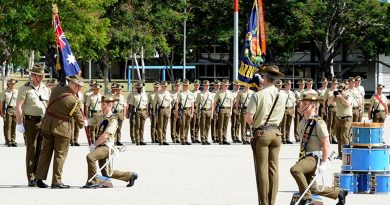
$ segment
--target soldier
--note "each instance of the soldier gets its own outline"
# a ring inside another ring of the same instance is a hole
[[[0,114],[4,119],[4,124],[3,128],[5,140],[5,144],[9,147],[15,147],[17,146],[16,139],[16,135],[15,131],[16,125],[16,117],[15,112],[16,100],[18,95],[18,91],[14,87],[17,82],[18,81],[12,78],[7,81],[7,89],[1,92],[0,95]]]
[[[125,118],[125,113],[127,104],[126,101],[125,97],[121,94],[121,90],[125,87],[124,86],[117,83],[115,83],[115,84],[111,86],[112,94],[113,95],[114,95],[120,100],[116,102],[115,102],[113,107],[113,111],[112,112],[114,113],[118,120],[118,127],[117,131],[115,135],[115,143],[117,146],[121,146],[124,144],[122,143],[121,142],[121,130],[123,122]]]
[[[388,110],[388,106],[387,99],[382,93],[382,91],[385,86],[381,84],[378,84],[377,87],[376,94],[371,97],[370,103],[368,111],[368,118],[374,122],[377,122],[384,123],[385,120],[387,116]]]
[[[283,134],[279,131],[279,126],[284,114],[286,98],[274,85],[278,79],[283,78],[284,74],[280,72],[278,66],[267,66],[262,70],[265,72],[262,89],[254,94],[253,94],[248,106],[245,118],[247,123],[253,126],[253,137],[251,143],[253,152],[258,195],[258,200],[259,204],[269,204],[274,205],[278,189],[278,182],[279,178],[278,173],[278,161],[281,144],[280,136]]]
[[[282,143],[285,144],[293,144],[290,140],[290,129],[292,120],[295,116],[294,117],[295,111],[295,107],[296,101],[294,92],[290,91],[292,82],[290,80],[286,80],[284,84],[284,90],[282,90],[286,95],[287,97],[285,111],[283,119],[281,125],[282,139]]]
[[[199,138],[199,125],[200,117],[197,112],[194,112],[193,114],[193,118],[192,116],[190,125],[191,135],[191,139],[192,143],[200,143]],[[200,82],[198,79],[194,80],[194,88],[192,92],[194,99],[196,99],[198,94],[202,91],[199,90]],[[197,110],[197,104],[194,104],[194,110]]]
[[[338,158],[341,159],[342,153],[341,154],[341,149],[344,145],[348,145],[350,142],[350,130],[352,122],[352,104],[353,98],[349,91],[348,93],[345,84],[339,84],[338,89],[334,92],[336,107],[336,115],[335,130],[335,134],[337,138],[338,144]]]
[[[322,97],[319,97],[315,94],[304,94],[300,104],[300,109],[303,116],[298,128],[302,141],[299,156],[299,160],[290,170],[291,174],[294,178],[299,188],[300,194],[303,194],[315,174],[323,174],[327,169],[328,159],[330,151],[329,134],[327,130],[325,121],[316,114],[317,104],[322,101]],[[312,193],[338,200],[338,205],[345,205],[345,199],[348,193],[348,190],[343,190],[337,187],[333,187],[317,186],[316,182],[315,182],[304,195],[303,200],[300,204],[309,205],[314,205],[311,194]]]
[[[358,122],[362,108],[362,104],[363,104],[362,100],[363,100],[361,95],[358,89],[355,88],[355,79],[354,77],[350,77],[348,80],[349,84],[348,85],[348,90],[352,96],[352,103],[353,109],[352,122]]]
[[[364,109],[365,90],[363,86],[361,86],[361,82],[362,78],[360,76],[356,76],[355,79],[355,88],[357,88],[362,98],[361,113],[360,111],[358,122],[362,122],[362,120]]]
[[[283,82],[281,81],[283,80],[277,80],[275,84],[275,87],[279,89],[280,91],[282,88]]]
[[[128,109],[126,112],[126,116],[129,120],[130,130],[130,135],[131,143],[136,143],[135,140],[135,134],[134,130],[135,120],[135,114],[134,110],[132,110]],[[131,107],[130,106],[134,107],[135,106],[129,103],[135,101],[131,98],[133,98],[135,93],[136,93],[136,88],[134,86],[134,81],[132,87],[132,91],[128,96],[128,97],[126,101],[128,105],[127,108]]]
[[[175,113],[180,121],[180,139],[181,145],[190,145],[192,144],[188,142],[188,132],[190,121],[193,116],[194,110],[194,105],[195,99],[193,95],[189,90],[188,88],[190,83],[186,78],[182,83],[183,88],[181,92],[179,93],[177,97],[177,101],[175,109]]]
[[[86,111],[89,123],[88,122],[89,128],[89,136],[92,143],[95,142],[96,138],[96,134],[98,126],[98,123],[101,121],[102,117],[101,96],[100,91],[101,85],[97,84],[93,84],[91,88],[93,92],[88,98],[86,102]]]
[[[246,134],[248,130],[251,127],[246,123],[245,118],[247,107],[251,98],[254,93],[253,91],[249,89],[249,85],[246,84],[243,90],[238,93],[235,105],[235,112],[239,113],[240,118],[239,122],[240,122],[241,133],[241,137],[243,144],[249,144],[249,139]],[[238,137],[237,140],[239,141]]]
[[[157,122],[158,120],[158,112],[156,116],[153,111],[153,100],[160,87],[160,83],[156,81],[153,85],[154,89],[155,90],[151,93],[150,93],[148,97],[149,105],[148,104],[149,111],[148,111],[150,119],[151,125],[151,129],[150,134],[151,132],[151,137],[152,143],[159,143],[158,138]]]
[[[171,104],[173,100],[172,97],[171,93],[167,90],[168,82],[164,81],[160,82],[161,89],[155,96],[153,102],[153,109],[154,115],[158,115],[158,131],[159,145],[169,145],[166,141],[166,131],[168,120],[171,114]]]
[[[309,78],[305,81],[306,87],[306,88],[303,92],[303,94],[314,94],[318,96],[317,90],[316,92],[312,87],[313,87],[313,79]]]
[[[218,134],[219,144],[222,145],[229,145],[231,144],[227,142],[227,130],[229,119],[231,115],[233,106],[233,96],[231,92],[232,91],[226,90],[229,85],[229,81],[225,78],[222,83],[222,89],[216,93],[214,100],[214,107],[218,107],[218,110],[216,111],[218,115],[218,130],[219,130]]]
[[[198,95],[196,99],[197,110],[195,112],[199,114],[200,116],[200,128],[202,145],[210,145],[210,144],[207,139],[208,139],[210,124],[211,120],[213,117],[213,113],[214,105],[213,107],[214,101],[213,95],[209,90],[209,81],[204,79],[203,84],[203,91],[199,94]]]
[[[148,105],[149,107],[148,97],[145,92],[142,92],[143,84],[142,82],[138,81],[136,81],[133,85],[137,92],[133,94],[133,98],[131,100],[129,110],[133,110],[135,115],[134,132],[136,145],[147,145],[144,141],[144,127],[145,121],[148,115]]]
[[[86,184],[83,188],[99,188],[99,180],[95,176],[97,171],[96,162],[98,162],[100,167],[107,163],[106,167],[102,171],[103,176],[112,178],[128,182],[127,187],[132,187],[134,183],[138,176],[135,172],[113,170],[112,163],[113,158],[112,154],[116,148],[114,147],[115,135],[116,131],[118,127],[118,122],[116,116],[112,112],[113,107],[113,103],[120,100],[115,96],[103,96],[101,100],[102,101],[103,113],[104,117],[100,124],[99,128],[98,139],[89,147],[91,152],[87,155],[88,173],[88,180]]]
[[[174,89],[171,94],[172,101],[171,108],[172,108],[171,113],[174,113],[170,116],[171,132],[171,138],[173,143],[180,143],[179,139],[180,135],[180,120],[175,112],[175,106],[176,108],[178,94],[180,93],[179,88],[180,90],[180,80],[176,80],[174,84]]]
[[[301,96],[304,91],[305,81],[303,80],[299,80],[297,84],[299,85],[298,89],[294,91],[295,95],[296,102],[295,106],[294,130],[294,134],[296,142],[298,142],[300,141],[299,134],[297,128],[298,125],[302,117],[300,113],[299,112],[299,104],[301,97]]]
[[[239,136],[240,120],[240,114],[239,110],[235,109],[236,104],[237,100],[237,96],[240,90],[240,86],[237,82],[233,82],[233,90],[231,91],[233,100],[233,102],[232,106],[234,106],[233,108],[233,112],[231,116],[231,134],[233,142],[234,143],[240,143],[243,142],[239,140]],[[249,101],[248,102],[249,104]]]
[[[43,136],[42,148],[36,173],[36,185],[40,188],[46,188],[49,186],[41,180],[46,180],[52,156],[54,151],[53,166],[53,174],[51,188],[56,188],[60,189],[69,188],[71,187],[62,183],[62,175],[63,165],[67,156],[71,136],[68,134],[73,131],[72,129],[72,122],[70,118],[74,119],[76,123],[76,128],[78,129],[84,126],[84,119],[82,111],[80,107],[81,103],[75,95],[80,91],[83,86],[83,79],[78,76],[66,77],[69,81],[69,85],[64,87],[58,87],[53,90],[48,103],[46,114],[42,120],[41,129]]]
[[[217,129],[218,115],[217,108],[213,105],[214,106],[213,111],[213,115],[214,115],[211,119],[211,136],[213,143],[219,143],[220,141],[220,139],[218,139],[218,134],[219,130]],[[219,80],[215,80],[214,83],[214,89],[212,93],[213,94],[213,98],[214,100],[217,93],[220,89],[220,86],[221,84]],[[219,112],[219,107],[218,110]],[[215,102],[214,103],[215,105]]]
[[[324,100],[324,96],[327,89],[328,82],[326,78],[321,78],[320,84],[321,82],[321,87],[317,90],[318,96],[323,98]],[[324,103],[320,103],[319,108],[318,106],[318,110],[320,117],[326,121],[326,113],[324,113],[323,104]]]
[[[42,118],[46,111],[47,102],[49,98],[49,90],[42,82],[42,81],[47,73],[45,73],[45,66],[40,64],[35,64],[32,69],[27,71],[31,74],[31,81],[25,84],[19,88],[16,106],[16,121],[17,123],[16,130],[24,134],[27,152],[26,153],[26,167],[28,182],[28,186],[32,187],[36,186],[35,173],[38,162],[40,149],[41,149],[42,137],[39,133]]]

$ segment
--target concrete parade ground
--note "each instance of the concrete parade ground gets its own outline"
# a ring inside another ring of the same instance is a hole
[[[25,148],[22,135],[17,132],[17,139],[18,147],[4,147],[4,138],[0,137],[0,204],[45,204],[49,205],[72,204],[125,204],[140,205],[144,204],[159,205],[251,205],[258,204],[252,152],[250,145],[234,144],[229,146],[213,144],[208,146],[197,145],[185,146],[170,143],[170,146],[161,146],[150,143],[149,119],[146,121],[145,140],[149,144],[145,146],[137,146],[130,144],[129,131],[129,123],[127,119],[122,126],[122,140],[126,145],[126,151],[122,152],[114,162],[114,169],[134,171],[140,176],[133,187],[127,188],[125,182],[113,180],[114,188],[110,189],[80,189],[79,187],[84,185],[87,179],[87,171],[86,156],[89,152],[85,132],[81,130],[79,141],[83,145],[79,147],[70,147],[67,159],[64,166],[62,182],[71,185],[71,189],[66,190],[33,188],[27,187],[27,180],[25,168]],[[289,205],[292,194],[299,189],[290,173],[290,167],[297,161],[299,145],[295,143],[291,145],[282,145],[279,161],[279,171],[280,179],[276,205]],[[354,205],[372,204],[383,205],[390,203],[390,195],[384,194],[350,194],[347,198],[347,204]],[[334,160],[325,175],[325,185],[332,185],[334,173],[341,172],[341,160]],[[390,123],[388,119],[384,127],[384,134],[385,142],[390,142]],[[331,204],[337,204],[336,200],[329,199],[322,197],[326,205]],[[48,178],[45,182],[50,185],[52,171],[50,168]],[[337,151],[337,145],[332,145],[332,150]],[[168,134],[166,139],[170,142],[170,135]],[[1,118],[0,125],[2,131],[3,125]],[[230,133],[227,140],[231,141]]]

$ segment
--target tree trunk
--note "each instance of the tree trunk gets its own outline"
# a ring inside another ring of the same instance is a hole
[[[146,79],[145,73],[145,69],[144,56],[144,49],[145,48],[141,47],[141,60],[142,72],[142,76],[141,76],[143,80],[143,83],[145,83]]]
[[[103,60],[103,64],[104,78],[104,92],[105,96],[109,91],[108,86],[108,76],[109,72],[108,74],[109,60],[109,56],[108,52],[106,52]]]

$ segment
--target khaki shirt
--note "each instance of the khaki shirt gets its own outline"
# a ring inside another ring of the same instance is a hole
[[[231,91],[227,90],[225,92],[221,90],[216,93],[214,101],[221,107],[232,107],[233,97],[233,93],[232,95]]]
[[[189,91],[185,92],[181,92],[178,94],[178,98],[177,101],[180,105],[183,109],[184,108],[192,107],[195,101],[194,94]]]
[[[79,92],[77,96],[77,97],[81,104],[80,107],[81,105],[82,110],[84,110],[84,108],[85,98],[83,97],[85,97],[83,93],[81,92]]]
[[[290,90],[286,91],[287,90],[283,90],[281,91],[285,93],[287,97],[286,102],[286,107],[289,108],[294,107],[296,103],[296,100],[294,92]]]
[[[32,83],[30,81],[29,83],[24,85],[19,88],[18,92],[17,101],[22,100],[24,100],[24,103],[22,107],[23,113],[25,115],[38,116],[42,116],[45,114],[46,110],[47,103],[49,99],[49,88],[42,84],[40,86],[38,89],[34,88]],[[40,98],[39,96],[41,96],[41,100]]]
[[[326,101],[328,107],[329,106],[335,106],[335,97],[333,93],[335,90],[334,88],[333,90],[329,88],[325,91],[324,97],[324,101]],[[333,98],[333,100],[331,99],[329,98]]]
[[[93,92],[91,89],[87,91],[84,93],[84,100],[85,100],[84,102],[85,104],[88,99],[90,95],[91,96],[93,93]]]
[[[240,91],[241,90],[233,90],[231,91],[233,98],[233,105],[237,104],[236,103],[237,97]]]
[[[326,138],[330,135],[328,131],[327,126],[324,120],[318,116],[312,116],[308,118],[311,119],[316,118],[317,122],[310,136],[310,138],[307,144],[305,152],[309,152],[318,151],[322,151],[322,148],[320,139],[322,138]],[[303,117],[299,124],[297,130],[301,139],[303,138],[305,130],[309,121],[310,120],[306,120]]]
[[[162,92],[164,91],[160,91],[155,95],[156,105],[157,107],[155,108],[161,107],[159,106],[166,107],[170,107],[171,104],[173,100],[172,97],[171,93],[168,91]]]
[[[99,92],[98,94],[91,94],[88,98],[86,102],[86,105],[90,111],[101,111],[102,109],[101,104],[101,100],[102,96]]]
[[[247,108],[247,113],[253,114],[253,127],[258,128],[264,124],[270,112],[277,95],[280,90],[273,85],[271,86],[263,87],[257,92],[253,94],[249,104]],[[283,118],[285,111],[285,105],[287,96],[282,92],[280,92],[279,98],[276,104],[267,124],[271,125],[275,125],[279,126]]]
[[[199,93],[196,99],[196,104],[197,104],[199,109],[211,109],[212,106],[214,102],[214,96],[211,92],[207,90],[208,91],[204,91],[200,93]]]
[[[104,144],[111,142],[111,143],[115,141],[115,135],[118,128],[118,120],[114,114],[112,113],[111,113],[106,116],[105,116],[100,124],[105,120],[109,121],[108,122],[106,129],[105,128],[104,133],[108,134],[108,136]],[[99,137],[101,136],[96,136]]]
[[[374,97],[377,95],[373,95],[370,100],[370,107],[372,107],[372,111],[378,110],[380,111],[384,111],[385,109],[381,103]],[[387,105],[387,98],[382,94],[380,97],[381,100],[382,98],[382,102],[386,105]]]
[[[336,107],[336,116],[338,117],[342,117],[351,116],[352,118],[352,112],[353,104],[352,106],[353,100],[353,99],[352,95],[347,91],[342,92],[346,94],[344,94],[344,99],[348,101],[351,104],[347,107],[345,107],[343,102],[342,100],[335,97]]]
[[[132,105],[131,102],[134,102],[134,99],[132,99],[135,92],[131,93],[128,95],[128,96],[126,101],[128,105]]]
[[[327,89],[325,89],[321,88],[317,90],[318,96],[323,97],[324,96]]]
[[[365,91],[364,87],[360,85],[358,88],[358,89],[360,93],[364,98],[365,95]]]
[[[201,94],[201,91],[199,90],[195,91],[192,91],[192,93],[194,97],[195,100],[200,92]]]
[[[153,92],[148,95],[148,99],[150,106],[151,109],[153,105],[153,101],[157,92]]]
[[[119,101],[115,102],[114,101],[113,107],[113,111],[119,111],[124,110],[126,103],[125,97],[121,94],[119,96]]]
[[[298,90],[298,89],[294,91],[295,95],[295,97],[296,101],[300,101],[302,99],[302,95],[305,90]]]
[[[175,104],[177,103],[178,94],[180,93],[180,91],[174,92],[176,91],[172,91],[171,95],[172,101],[171,100],[172,106],[172,107],[176,105]]]
[[[351,94],[353,99],[352,103],[354,108],[355,107],[361,107],[361,103],[362,97],[358,89],[356,88],[352,88],[354,89],[350,89],[349,91]]]
[[[142,92],[140,94],[138,93],[134,93],[132,99],[131,97],[131,101],[128,103],[134,106],[134,108],[139,109],[145,109],[147,108],[148,100],[148,95],[147,97],[146,93]]]
[[[11,91],[10,91],[7,89],[0,93],[0,101],[2,101],[5,108],[6,107],[10,107],[8,106],[15,107],[16,105],[16,101],[18,94],[18,90],[14,89]]]
[[[241,103],[243,107],[247,107],[251,98],[254,93],[252,90],[248,90],[248,91],[243,90],[239,92],[237,96],[237,99],[240,105]]]

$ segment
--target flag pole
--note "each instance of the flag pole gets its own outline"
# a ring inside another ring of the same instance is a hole
[[[238,27],[239,19],[238,15],[239,7],[239,0],[234,0],[234,9],[233,7],[234,15],[234,36],[233,55],[233,81],[236,81],[238,76],[239,61],[238,48]]]

